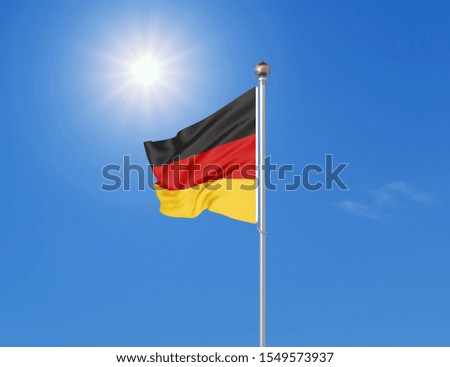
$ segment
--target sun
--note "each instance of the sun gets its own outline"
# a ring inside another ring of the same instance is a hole
[[[160,81],[162,72],[161,68],[161,64],[149,55],[145,55],[130,64],[129,69],[131,76],[132,80],[140,84],[144,87],[147,87],[151,85]]]
[[[191,110],[195,103],[202,99],[195,97],[203,91],[202,85],[214,79],[216,74],[209,71],[210,62],[205,53],[205,46],[188,28],[168,27],[162,14],[159,19],[156,12],[152,22],[136,17],[131,18],[104,31],[99,39],[88,48],[92,50],[92,65],[89,70],[89,88],[96,91],[93,100],[105,116],[102,121],[109,126],[119,126],[127,129],[138,131],[151,129],[164,131],[173,124],[182,123],[187,110]]]

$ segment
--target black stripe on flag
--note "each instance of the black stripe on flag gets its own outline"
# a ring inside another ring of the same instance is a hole
[[[255,87],[248,91],[227,105],[203,120],[178,132],[174,138],[154,142],[150,141],[144,143],[149,162],[154,166],[169,164],[175,160],[181,160],[206,151],[210,149],[232,141],[246,137],[255,133]]]

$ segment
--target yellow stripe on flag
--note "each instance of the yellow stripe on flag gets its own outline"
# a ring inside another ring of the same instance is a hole
[[[256,179],[220,179],[215,181],[201,184],[187,189],[179,190],[167,190],[155,184],[156,193],[160,203],[160,212],[165,215],[175,217],[193,218],[198,216],[203,210],[207,209],[212,212],[224,215],[234,219],[252,223],[256,223],[255,219],[256,215]]]

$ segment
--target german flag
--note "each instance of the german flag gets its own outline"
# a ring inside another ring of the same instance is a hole
[[[147,155],[157,182],[155,186],[157,196],[160,201],[160,212],[168,216],[192,218],[197,216],[206,209],[239,220],[252,223],[256,223],[256,187],[255,146],[255,87],[205,119],[178,132],[174,138],[158,141],[149,141],[144,143]]]

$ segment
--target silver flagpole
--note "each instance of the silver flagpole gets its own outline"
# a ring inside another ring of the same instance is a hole
[[[268,64],[262,61],[255,67],[255,72],[258,77],[259,105],[259,165],[259,211],[258,228],[260,235],[260,347],[266,347],[266,192],[265,177],[266,137],[266,81],[267,77],[270,73],[270,68]]]

